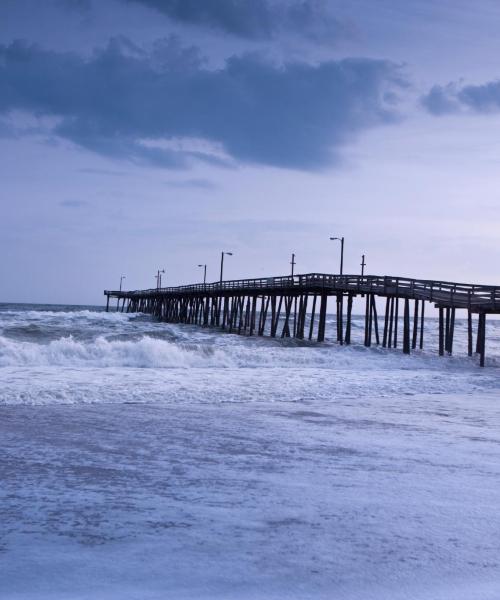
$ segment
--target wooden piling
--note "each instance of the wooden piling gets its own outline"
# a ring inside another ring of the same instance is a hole
[[[403,353],[410,354],[410,314],[409,299],[405,297],[404,302],[404,306],[403,329]]]
[[[400,298],[396,297],[394,299],[395,303],[395,307],[394,328],[394,334],[393,347],[397,349],[398,341],[398,323],[399,303],[399,299]]]
[[[277,308],[275,314],[274,318],[271,325],[271,337],[276,337],[280,316],[283,301],[283,297],[281,294],[280,296]]]
[[[283,327],[281,335],[282,338],[286,337],[290,337],[290,328],[289,324],[291,311],[293,300],[293,296],[287,296],[285,299],[285,318]]]
[[[444,309],[441,307],[439,307],[439,355],[442,356],[444,355]]]
[[[254,295],[252,299],[252,306],[251,310],[250,321],[249,336],[253,336],[252,335],[255,329],[256,319],[256,315],[258,296]]]
[[[414,303],[414,311],[413,328],[412,345],[412,349],[416,349],[417,343],[418,332],[418,328],[419,320],[418,322],[419,310],[419,300],[415,298]]]
[[[369,338],[369,328],[370,308],[371,310],[370,301],[370,294],[366,294],[365,301],[365,311],[364,334],[364,346],[367,347],[369,346],[371,341]]]
[[[485,366],[485,350],[486,328],[486,314],[483,312],[479,312],[479,327],[480,331],[477,336],[480,337],[480,346],[479,350],[480,356],[480,366],[483,367]]]
[[[379,329],[378,324],[378,317],[376,305],[375,295],[371,293],[372,299],[372,303],[371,301],[372,309],[372,319],[374,327],[375,336],[376,344],[380,345]]]
[[[312,341],[314,326],[315,314],[316,310],[317,294],[313,294],[313,302],[309,330],[309,334],[308,339]]]
[[[328,296],[324,291],[321,295],[320,306],[319,319],[317,339],[318,342],[323,342],[325,339],[326,318],[327,302]]]
[[[468,355],[470,358],[473,354],[473,338],[472,317],[472,312],[469,308],[468,311],[468,320],[467,318],[468,324]]]
[[[388,347],[391,348],[393,344],[393,337],[394,315],[394,296],[389,299],[391,300],[390,305],[389,327],[388,338]]]
[[[337,297],[336,306],[337,310],[336,315],[337,336],[337,340],[342,346],[344,342],[343,335],[343,294],[339,294]]]
[[[421,305],[420,327],[420,334],[419,347],[421,351],[423,349],[424,331],[424,324],[425,306],[425,302],[423,299]]]
[[[346,321],[345,344],[350,346],[351,340],[351,333],[352,313],[353,295],[349,292],[347,303],[347,316]]]
[[[386,297],[385,314],[384,322],[383,341],[382,345],[385,349],[387,346],[388,337],[390,341],[390,336],[388,336],[389,318],[391,301],[390,297]]]

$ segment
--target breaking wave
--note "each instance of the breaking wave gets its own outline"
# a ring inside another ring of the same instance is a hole
[[[144,336],[136,340],[109,340],[102,336],[89,342],[79,341],[70,336],[61,338],[44,345],[30,342],[19,342],[0,336],[0,367],[43,367],[50,366],[73,367],[103,367],[162,368],[219,367],[228,367],[234,364],[229,355],[221,349],[196,344],[186,345],[172,343],[165,340]]]
[[[243,402],[263,401],[306,402],[319,398],[334,402],[336,398],[353,398],[353,402],[373,401],[382,396],[398,397],[416,394],[496,392],[500,389],[500,321],[488,323],[487,369],[478,369],[477,358],[467,358],[466,323],[456,322],[456,354],[451,357],[437,357],[437,324],[430,319],[426,329],[426,348],[409,356],[398,350],[363,346],[363,318],[353,319],[353,345],[341,347],[332,340],[320,345],[303,340],[237,336],[195,326],[158,323],[146,315],[83,309],[47,307],[43,310],[30,307],[0,310],[0,404],[102,403],[127,402]],[[334,332],[335,320],[328,318],[327,332]]]

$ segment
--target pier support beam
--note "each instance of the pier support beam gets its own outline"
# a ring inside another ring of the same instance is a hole
[[[385,314],[384,323],[383,340],[382,345],[385,349],[387,346],[388,337],[389,319],[390,311],[391,299],[390,297],[386,297]]]
[[[410,314],[409,299],[405,297],[404,302],[404,306],[403,329],[403,353],[410,354]]]
[[[352,314],[353,294],[348,294],[347,307],[346,329],[345,336],[345,344],[350,346],[351,340],[351,332]]]
[[[417,344],[418,328],[419,305],[419,300],[415,298],[414,303],[414,311],[413,326],[412,345],[412,349],[416,349]]]
[[[317,296],[315,293],[313,297],[313,302],[311,314],[311,318],[309,328],[309,335],[307,339],[312,340],[314,328],[314,323],[316,310]]]
[[[422,351],[423,348],[424,332],[424,322],[425,306],[425,302],[426,301],[422,300],[421,308],[420,325],[420,334],[419,347]]]
[[[473,338],[472,317],[472,313],[470,309],[468,309],[468,320],[467,318],[468,324],[468,356],[472,358],[473,352]]]
[[[485,366],[485,350],[486,328],[486,315],[484,312],[480,312],[478,322],[478,332],[477,336],[478,340],[478,351],[480,355],[480,366],[483,367]]]
[[[375,295],[371,293],[372,299],[372,303],[371,301],[373,315],[372,316],[375,335],[375,340],[377,345],[380,345],[379,329],[378,324],[378,316],[377,312]]]
[[[439,355],[442,356],[444,355],[444,309],[441,307],[439,307]]]
[[[320,308],[319,321],[318,328],[317,341],[322,343],[325,339],[326,317],[327,301],[328,297],[326,293],[321,294]]]

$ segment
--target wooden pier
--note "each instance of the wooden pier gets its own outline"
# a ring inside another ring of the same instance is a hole
[[[364,345],[369,347],[374,343],[389,348],[401,346],[404,353],[424,346],[425,303],[432,303],[438,310],[438,355],[452,355],[456,310],[466,310],[468,326],[468,355],[479,354],[481,367],[485,364],[486,314],[500,314],[500,287],[385,276],[312,274],[226,281],[213,283],[130,291],[104,291],[107,298],[106,310],[110,310],[110,298],[117,298],[116,310],[149,313],[164,322],[194,324],[206,327],[217,327],[238,334],[315,340],[322,343],[325,339],[328,298],[335,298],[336,325],[335,338],[339,344],[351,344],[352,315],[353,299],[358,296],[364,298]],[[386,299],[383,314],[377,310],[377,300]],[[477,335],[474,349],[474,329]]]

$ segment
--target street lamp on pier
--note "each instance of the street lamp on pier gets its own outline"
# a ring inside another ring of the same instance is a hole
[[[120,283],[119,290],[121,293],[122,289],[122,284],[123,280],[127,277],[125,275],[121,275],[120,279]]]
[[[223,275],[224,256],[227,255],[232,256],[233,254],[232,252],[228,252],[222,251],[221,254],[220,276],[220,283],[222,287]]]
[[[198,267],[203,267],[204,269],[204,276],[203,283],[205,286],[206,282],[206,273],[207,265],[205,264],[198,264]]]
[[[157,289],[160,289],[161,287],[161,276],[162,272],[163,274],[165,273],[165,269],[160,270],[159,268],[155,277],[157,281]]]
[[[330,237],[331,242],[332,241],[336,240],[340,241],[341,245],[341,249],[340,266],[340,275],[344,274],[343,273],[343,268],[344,248],[344,237],[338,238],[340,237]]]

